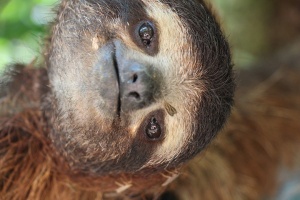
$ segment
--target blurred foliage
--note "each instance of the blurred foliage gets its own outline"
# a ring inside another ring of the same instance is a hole
[[[270,41],[268,35],[269,23],[271,19],[272,15],[274,11],[274,0],[210,0],[219,16],[221,23],[225,30],[228,36],[231,45],[233,50],[233,56],[235,64],[240,67],[247,66],[259,59],[266,54],[267,54],[270,49]]]
[[[27,63],[33,60],[39,54],[40,50],[40,44],[42,40],[44,33],[46,29],[46,25],[53,16],[51,9],[55,4],[56,0],[1,0],[0,3],[0,69],[6,65],[12,63],[18,62]]]

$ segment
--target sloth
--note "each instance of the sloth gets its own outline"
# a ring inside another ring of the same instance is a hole
[[[202,1],[96,0],[63,0],[58,9],[57,17],[52,26],[50,38],[46,41],[44,56],[45,64],[39,68],[17,65],[2,78],[1,126],[1,176],[1,195],[9,199],[35,199],[44,196],[56,199],[74,199],[71,194],[68,198],[63,196],[70,192],[64,189],[70,180],[71,186],[102,192],[104,198],[121,195],[130,198],[157,198],[164,187],[178,175],[178,167],[205,148],[223,126],[230,112],[233,101],[234,85],[230,52],[228,44],[215,19]],[[61,179],[59,186],[50,183],[57,178]],[[41,144],[32,144],[28,140],[40,140]],[[43,151],[41,158],[34,154]],[[28,177],[21,180],[23,175]],[[28,144],[24,147],[26,139]]]
[[[235,85],[229,45],[214,16],[202,0],[173,1],[127,0],[62,0],[58,9],[56,18],[51,27],[51,34],[45,43],[44,62],[39,66],[35,62],[25,65],[17,64],[9,68],[1,78],[0,127],[0,195],[3,199],[185,199],[257,199],[273,192],[276,167],[289,161],[288,155],[293,155],[298,137],[295,133],[299,125],[293,122],[300,114],[295,110],[288,122],[282,121],[272,115],[272,106],[265,112],[252,105],[266,98],[275,99],[271,94],[238,103],[227,128],[213,143],[212,140],[223,127],[230,114],[235,90]],[[272,95],[286,92],[289,99],[278,105],[292,104],[291,109],[298,108],[296,91],[270,89]],[[286,83],[285,88],[297,83],[298,78],[290,79],[291,84]],[[264,123],[270,120],[277,122],[276,128]],[[263,131],[260,126],[270,126],[270,131]],[[293,68],[289,74],[294,78],[297,70]],[[281,152],[286,162],[280,162],[279,152]],[[283,135],[279,130],[288,129]],[[245,96],[243,90],[238,96]],[[285,144],[279,149],[281,142]],[[193,159],[197,154],[201,156]]]

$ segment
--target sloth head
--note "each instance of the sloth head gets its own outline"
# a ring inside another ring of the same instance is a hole
[[[84,173],[98,175],[110,173],[129,173],[144,170],[159,170],[175,166],[191,158],[205,147],[222,127],[230,112],[234,89],[229,48],[214,18],[201,0],[171,0],[64,0],[59,9],[58,18],[52,29],[51,41],[47,51],[47,62],[51,89],[47,110],[51,131],[49,136],[58,152],[62,154],[72,168]]]

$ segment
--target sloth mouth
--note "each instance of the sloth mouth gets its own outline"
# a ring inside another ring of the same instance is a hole
[[[120,82],[119,67],[118,62],[116,56],[116,47],[114,44],[113,46],[112,59],[113,63],[113,67],[115,71],[116,75],[118,89],[117,94],[118,92],[117,103],[117,107],[116,111],[118,116],[120,116],[121,112],[121,101],[120,86]]]
[[[93,83],[99,92],[100,100],[97,106],[101,112],[107,119],[111,119],[116,117],[116,115],[120,115],[121,107],[120,95],[119,72],[119,68],[118,63],[116,57],[116,53],[115,46],[111,41],[98,49],[97,56],[98,58],[93,67],[93,72],[96,75],[94,79]]]

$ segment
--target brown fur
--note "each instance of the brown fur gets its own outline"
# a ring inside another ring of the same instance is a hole
[[[0,159],[0,178],[1,176],[0,193],[1,199],[43,199],[81,199],[100,199],[103,197],[132,196],[144,197],[149,194],[157,196],[162,192],[164,187],[160,187],[175,171],[167,171],[155,174],[145,174],[141,175],[137,174],[120,174],[117,176],[88,177],[79,173],[70,173],[70,170],[63,160],[55,152],[52,148],[49,140],[43,133],[45,132],[41,112],[37,109],[29,109],[9,118],[1,118],[1,122]],[[114,191],[117,189],[130,184],[133,189],[129,189],[130,193],[119,194]]]
[[[266,62],[259,65],[256,69],[241,75],[242,78],[238,92],[235,108],[229,121],[225,129],[207,150],[190,164],[176,185],[174,185],[174,190],[181,199],[203,199],[208,200],[221,199],[225,200],[234,199],[249,199],[254,200],[268,198],[274,199],[277,194],[284,179],[281,180],[280,174],[285,170],[291,173],[300,171],[300,158],[299,154],[300,146],[300,69],[300,64],[299,53],[289,52],[292,49],[287,49],[284,52]]]
[[[46,70],[33,68],[32,64],[26,66],[16,65],[12,71],[13,79],[6,82],[5,86],[11,90],[2,90],[1,106],[0,127],[0,199],[41,199],[42,197],[48,199],[102,199],[102,196],[113,198],[123,196],[132,196],[143,197],[149,195],[157,196],[162,192],[164,187],[157,187],[157,184],[161,185],[177,170],[173,170],[151,174],[125,174],[111,175],[99,177],[89,176],[75,172],[73,173],[61,156],[56,153],[47,137],[48,130],[41,110],[41,97],[48,90],[46,85],[40,85],[41,82],[47,84]],[[129,186],[125,193],[119,194],[115,191],[125,185]]]
[[[206,151],[187,166],[177,182],[170,187],[182,199],[259,199],[263,196],[270,196],[275,195],[279,185],[278,176],[281,166],[285,166],[292,170],[295,165],[296,154],[299,150],[300,134],[299,135],[300,126],[298,122],[300,115],[299,77],[299,68],[290,68],[277,69],[272,75],[263,82],[258,81],[259,85],[250,91],[241,88],[236,107],[226,128]],[[103,177],[99,179],[83,177],[79,175],[68,174],[62,160],[53,151],[48,140],[44,135],[43,120],[39,109],[29,109],[8,118],[1,117],[0,164],[1,189],[0,193],[1,199],[102,199],[103,192],[113,190],[127,183],[132,183],[132,194],[152,192],[159,194],[164,188],[160,186],[165,182],[168,174],[141,175],[131,176],[126,175],[119,177]],[[114,197],[115,193],[106,193],[106,197]],[[24,90],[21,96],[26,96],[26,90]],[[248,95],[242,97],[247,91]],[[169,177],[173,173],[169,172]]]

